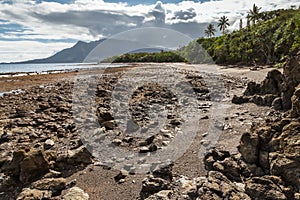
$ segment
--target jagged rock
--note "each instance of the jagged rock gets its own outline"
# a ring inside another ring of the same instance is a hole
[[[26,189],[23,189],[21,193],[18,195],[17,200],[37,200],[46,199],[50,199],[52,195],[52,192],[47,190],[41,190],[25,188]]]
[[[278,97],[274,99],[271,106],[272,106],[273,109],[278,110],[282,110],[283,106],[282,105],[282,98],[280,97]]]
[[[211,199],[215,200],[232,199],[242,199],[249,200],[251,199],[244,191],[241,187],[237,185],[232,182],[225,176],[221,173],[216,171],[209,171],[208,173],[208,177],[199,179],[197,184],[197,188],[199,188],[197,194],[198,198],[196,199]]]
[[[281,90],[282,80],[282,73],[277,70],[273,70],[268,72],[267,76],[260,84],[253,82],[249,82],[243,96],[237,97],[239,96],[234,96],[232,100],[232,103],[239,104],[250,102],[254,103],[261,106],[272,106],[273,102],[276,107],[276,108],[280,107],[280,102],[278,98],[275,102],[274,101],[275,99],[280,96],[282,89]]]
[[[271,174],[279,176],[288,183],[292,185],[299,190],[300,190],[300,178],[299,180],[300,172],[300,162],[296,160],[286,158],[285,155],[277,155],[276,158],[271,160],[270,163],[270,172]]]
[[[281,72],[275,69],[270,71],[269,71],[266,78],[262,82],[260,85],[260,94],[273,94],[279,96],[281,92],[282,76]]]
[[[44,151],[40,149],[33,149],[28,152],[23,151],[25,150],[20,150],[13,153],[13,158],[11,162],[7,163],[3,166],[3,170],[9,175],[15,177],[17,177],[21,182],[26,183],[31,182],[43,176],[43,175],[49,171],[50,165],[48,161]]]
[[[256,95],[252,96],[252,97],[249,101],[256,104],[256,105],[263,106],[271,106],[273,102],[277,97],[277,95],[270,94],[266,94],[264,95]]]
[[[250,96],[260,93],[260,84],[258,84],[255,82],[252,81],[248,83],[247,86],[247,87],[244,93],[245,96]]]
[[[238,162],[234,157],[230,155],[228,151],[222,151],[218,149],[213,149],[208,152],[204,158],[204,162],[206,170],[218,171],[222,173],[226,176],[231,180],[237,181],[241,181],[241,168],[238,163]]]
[[[250,100],[250,98],[245,96],[240,96],[234,95],[234,97],[232,99],[232,103],[237,104],[241,104],[248,103]]]
[[[32,182],[32,187],[39,190],[49,190],[54,194],[60,194],[61,191],[66,188],[66,183],[67,183],[66,179],[62,178],[46,178],[37,181],[33,183]]]
[[[162,178],[166,180],[170,180],[171,181],[173,177],[172,169],[174,165],[174,163],[168,163],[170,164],[156,165],[156,166],[152,171],[154,177],[157,177]]]
[[[90,152],[83,146],[80,147],[74,150],[70,150],[68,151],[68,155],[67,162],[71,164],[91,164],[92,162],[92,156]]]
[[[240,167],[237,162],[231,157],[227,157],[229,158],[225,158],[223,161],[215,162],[213,165],[213,167],[215,171],[218,171],[222,173],[231,180],[236,181],[241,181],[241,172]]]
[[[156,178],[151,175],[149,177],[143,180],[141,193],[144,194],[141,196],[150,196],[150,195],[158,192],[162,190],[166,190],[169,189],[169,185],[170,185],[168,181],[164,179],[160,178]]]
[[[104,109],[99,109],[99,114],[100,112],[99,117],[99,122],[101,123],[106,121],[110,121],[114,119],[114,118],[110,112]]]
[[[89,195],[82,190],[81,188],[77,187],[73,187],[69,189],[63,197],[63,200],[89,200]]]
[[[241,138],[240,144],[238,147],[238,149],[244,159],[247,163],[254,164],[258,162],[258,157],[260,140],[258,135],[254,133],[251,133],[247,132],[243,134]]]
[[[254,177],[247,181],[246,182],[245,192],[253,199],[266,200],[284,200],[288,199],[286,195],[284,194],[285,192],[282,188],[277,185],[279,183],[272,181],[272,177],[266,176],[262,176],[264,177]],[[274,179],[278,179],[275,176]]]

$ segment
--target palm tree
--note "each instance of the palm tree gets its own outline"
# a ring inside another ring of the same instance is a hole
[[[229,25],[230,27],[229,20],[226,16],[222,16],[219,20],[218,26],[222,32],[224,36],[226,30]]]
[[[261,6],[260,8],[254,4],[252,10],[249,10],[248,15],[249,13],[249,18],[253,23],[254,24],[260,19],[261,15],[261,13],[259,11],[261,10]]]
[[[209,37],[209,38],[215,35],[215,32],[216,30],[213,24],[209,24],[206,29],[205,31],[205,35]]]

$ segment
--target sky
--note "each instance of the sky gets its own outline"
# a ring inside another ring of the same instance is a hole
[[[137,28],[150,27],[160,27],[175,30],[187,35],[192,38],[197,38],[203,35],[206,26],[210,23],[216,24],[219,18],[224,15],[228,17],[231,25],[228,29],[233,30],[238,28],[240,19],[244,19],[244,25],[247,13],[252,7],[254,3],[263,9],[260,11],[268,11],[283,8],[290,8],[291,5],[300,6],[300,0],[199,0],[190,1],[170,0],[123,0],[119,1],[115,0],[0,0],[0,62],[13,62],[46,57],[54,54],[62,49],[71,47],[79,40],[87,42],[111,37],[119,33]]]

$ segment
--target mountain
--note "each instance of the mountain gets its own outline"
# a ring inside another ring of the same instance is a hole
[[[93,41],[88,43],[82,41],[78,41],[73,47],[65,49],[62,50],[52,56],[48,57],[49,58],[31,60],[22,62],[19,63],[82,63],[88,54],[97,46],[106,39],[102,39],[97,41]]]
[[[275,65],[279,67],[284,65],[287,56],[299,51],[300,49],[300,9],[289,9],[287,10],[279,10],[261,13],[261,18],[255,24],[249,25],[237,31],[217,37],[209,38],[200,38],[192,42],[188,45],[179,50],[179,54],[193,63],[204,63],[213,59],[214,63],[225,65],[231,64],[250,65],[254,65],[258,64],[265,65]]]
[[[53,55],[47,58],[42,59],[38,59],[21,62],[17,62],[22,64],[27,63],[82,63],[92,50],[96,47],[101,43],[107,39],[102,39],[97,41],[93,41],[88,43],[82,41],[78,41],[74,46],[70,48],[64,49]],[[147,53],[159,52],[162,50],[158,48],[141,48],[143,49],[138,49],[130,52],[130,53],[149,52]],[[136,44],[136,42],[125,41],[119,41],[114,39],[110,39],[109,44],[111,44],[111,48],[114,48],[114,43],[121,44],[125,44],[123,45],[128,46]],[[96,60],[92,60],[97,63],[97,58]]]

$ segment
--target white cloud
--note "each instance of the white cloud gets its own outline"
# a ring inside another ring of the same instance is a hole
[[[12,0],[13,4],[5,4],[0,2],[0,20],[8,20],[6,21],[0,21],[0,25],[19,24],[22,30],[0,31],[0,41],[5,39],[28,40],[62,40],[67,39],[88,41],[95,40],[104,37],[108,37],[117,33],[134,28],[156,26],[174,29],[195,38],[201,36],[207,23],[216,23],[221,16],[225,15],[229,18],[232,25],[230,29],[237,28],[240,18],[244,18],[248,10],[251,9],[254,3],[262,8],[262,12],[282,8],[288,8],[292,5],[300,6],[300,0],[273,0],[271,4],[269,0],[224,0],[204,2],[183,1],[179,3],[166,3],[164,4],[159,1],[154,5],[129,5],[126,3],[108,3],[101,0],[76,0],[72,3],[68,4],[62,4],[54,2],[47,2],[37,3],[33,0]],[[16,48],[25,43],[15,41],[9,44]],[[44,49],[48,54],[52,53],[52,49],[48,50]],[[39,42],[44,46],[51,45]],[[3,44],[0,51],[3,52]]]

